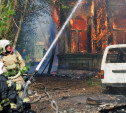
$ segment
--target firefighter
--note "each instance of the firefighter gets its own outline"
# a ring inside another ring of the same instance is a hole
[[[18,95],[16,91],[16,90],[20,90],[24,88],[23,87],[21,84],[16,84],[12,83],[5,75],[2,74],[6,71],[6,69],[3,63],[1,61],[0,64],[0,111],[3,113],[11,113],[11,112],[15,113],[17,106],[16,104],[19,102],[16,100],[19,100]]]
[[[1,60],[4,64],[8,72],[10,73],[8,78],[13,82],[15,82],[19,84],[25,84],[25,82],[22,76],[21,75],[20,69],[21,71],[24,67],[25,69],[25,63],[22,57],[17,50],[13,49],[10,45],[10,41],[5,39],[4,40],[0,40],[0,62]],[[26,102],[30,101],[29,98],[26,98],[22,101]],[[21,97],[23,93],[22,91],[17,92],[19,93],[19,97]],[[12,72],[14,71],[17,73],[15,74],[12,75],[11,72]]]
[[[4,64],[6,68],[10,73],[11,73],[14,69],[17,74],[15,77],[15,75],[11,75],[10,78],[12,81],[19,83],[25,83],[22,77],[21,76],[20,71],[19,73],[19,69],[21,70],[25,67],[25,63],[22,57],[17,50],[13,49],[10,45],[10,41],[8,40],[0,40],[0,62],[1,60]]]
[[[8,79],[3,73],[6,72],[6,69],[3,63],[1,61],[0,64],[0,113],[35,113],[35,111],[31,110],[31,108],[27,102],[27,104],[23,102],[23,101],[18,95],[17,91],[22,90],[24,89],[24,85],[20,84],[17,84]]]

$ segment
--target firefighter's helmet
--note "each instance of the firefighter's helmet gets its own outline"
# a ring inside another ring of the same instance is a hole
[[[0,40],[0,54],[7,51],[5,50],[7,49],[5,49],[7,45],[10,45],[10,41],[8,40]]]

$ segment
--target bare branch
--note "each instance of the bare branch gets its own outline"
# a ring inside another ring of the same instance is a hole
[[[13,21],[15,25],[18,29],[20,29],[16,23],[13,17]]]
[[[14,49],[16,46],[16,44],[20,33],[23,21],[25,12],[26,12],[27,4],[28,4],[28,0],[25,0],[25,4],[24,8],[23,13],[21,16],[19,23],[19,27],[17,31],[13,45]]]

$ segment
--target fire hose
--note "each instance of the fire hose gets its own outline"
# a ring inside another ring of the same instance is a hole
[[[38,71],[46,58],[52,49],[54,45],[55,45],[59,38],[61,34],[70,20],[77,9],[82,0],[78,0],[78,1],[74,7],[71,13],[67,19],[58,33],[56,37],[52,43],[48,50],[45,54],[41,61],[40,62],[37,66],[34,73],[32,74],[30,78],[26,83],[24,89],[23,95],[22,96],[22,100],[23,100],[27,93],[28,86],[31,84],[31,81],[38,72]],[[49,94],[46,90],[46,89],[45,87],[45,92],[50,99],[51,100],[51,104],[52,108],[57,112],[55,113],[58,113],[58,106],[56,102],[51,98]]]
[[[48,97],[51,104],[51,106],[56,112],[57,113],[58,113],[58,106],[55,100],[51,97],[47,91],[47,89],[44,85],[45,91],[45,93]],[[28,90],[26,90],[31,83],[30,81],[31,80],[27,81],[28,83],[24,86],[26,86],[22,97],[23,98],[27,95],[25,95],[27,91]],[[28,102],[28,103],[33,104],[37,102],[41,99],[42,96],[39,96],[38,98],[33,101]]]
[[[58,113],[58,106],[55,100],[51,97],[47,91],[46,87],[44,85],[45,89],[45,92],[49,99],[51,103],[51,107],[57,112],[55,113]]]

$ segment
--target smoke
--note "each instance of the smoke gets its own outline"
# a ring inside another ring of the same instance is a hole
[[[22,28],[17,44],[16,48],[20,53],[23,57],[27,65],[31,60],[34,64],[34,66],[32,66],[30,71],[29,72],[29,73],[34,72],[36,67],[44,55],[45,54],[44,50],[47,51],[53,40],[54,40],[57,29],[55,24],[50,15],[50,14],[45,13],[41,12],[40,11],[38,17],[34,16],[34,12],[31,16],[29,16],[29,19],[26,19],[27,17],[25,17],[25,22],[23,23]],[[44,64],[40,70],[40,74],[42,70],[42,69],[48,61],[51,54],[47,57],[47,58]],[[50,9],[46,7],[46,10],[47,8],[49,13],[50,11]],[[35,2],[38,4],[40,4],[37,1]],[[30,20],[32,21],[29,21]]]

